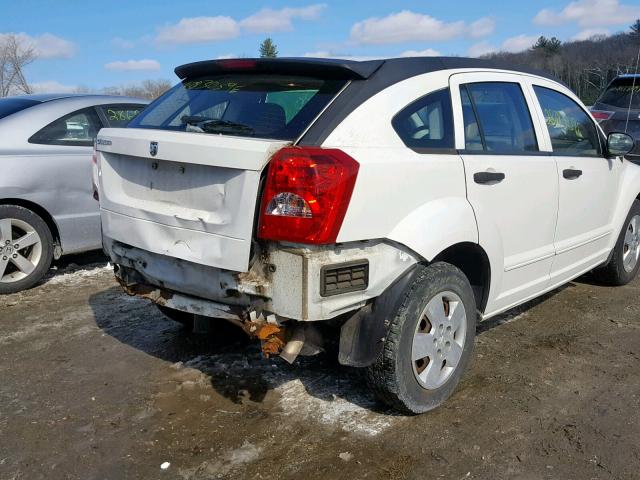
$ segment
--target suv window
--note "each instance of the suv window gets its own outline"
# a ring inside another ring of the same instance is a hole
[[[449,89],[443,89],[425,96],[415,101],[406,107],[395,116],[392,121],[393,128],[405,144],[410,148],[431,149],[454,149],[453,119]]]
[[[554,90],[534,85],[534,90],[543,111],[551,140],[554,153],[558,155],[573,156],[584,156],[601,157],[601,152],[597,130],[594,123],[587,114],[575,101],[563,94]]]
[[[534,152],[539,150],[531,116],[523,93],[519,84],[504,82],[487,82],[483,83],[472,83],[460,86],[461,92],[465,130],[465,139],[466,149],[472,151],[485,151],[512,154],[522,154],[528,152]]]
[[[92,146],[95,138],[102,125],[93,107],[74,112],[58,119],[48,125],[36,133],[29,139],[29,143],[52,145],[83,146]]]
[[[148,128],[194,132],[208,134],[225,134],[239,136],[292,140],[298,137],[344,85],[346,81],[303,76],[267,74],[232,73],[212,75],[186,79],[152,103],[127,126],[134,128]]]
[[[596,103],[601,103],[620,108],[625,108],[640,109],[640,77],[636,77],[634,82],[634,77],[626,77],[622,78],[617,78],[613,80]]]
[[[110,127],[124,127],[144,109],[145,105],[125,104],[115,104],[113,105],[104,105],[96,107],[103,112]]]

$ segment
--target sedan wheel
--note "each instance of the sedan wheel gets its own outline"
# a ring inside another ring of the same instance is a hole
[[[35,228],[26,222],[15,218],[5,218],[0,220],[0,282],[5,283],[10,283],[19,281],[24,279],[33,273],[42,258],[42,241]]]
[[[0,205],[0,294],[13,293],[31,287],[40,281],[50,267],[53,255],[53,240],[51,232],[45,221],[38,215],[32,211],[21,206],[7,205]]]

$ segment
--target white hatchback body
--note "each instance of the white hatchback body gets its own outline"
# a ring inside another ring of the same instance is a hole
[[[454,336],[464,312],[463,335],[474,330],[476,316],[486,319],[549,291],[597,267],[624,264],[622,284],[636,275],[640,253],[640,214],[629,217],[640,194],[640,168],[613,153],[604,134],[579,99],[563,84],[541,75],[502,69],[478,60],[445,58],[352,62],[315,59],[239,60],[195,63],[175,69],[184,82],[152,104],[128,129],[101,129],[98,140],[98,180],[104,246],[116,267],[116,276],[128,292],[150,298],[174,319],[214,317],[233,321],[260,338],[266,354],[281,352],[290,360],[313,338],[310,323],[325,320],[340,328],[340,362],[354,366],[371,366],[376,373],[393,364],[393,372],[372,376],[397,381],[397,386],[376,384],[390,404],[414,412],[432,409],[451,393],[474,343]],[[433,363],[439,356],[415,358],[418,338],[428,334],[444,349],[458,342],[458,357],[448,357],[430,380],[420,380],[426,359]],[[305,75],[319,79],[335,88],[293,135],[282,134],[311,103]],[[402,375],[404,353],[395,350],[408,341],[419,389]],[[294,112],[271,92],[278,88],[306,92]],[[253,105],[250,115],[229,113],[243,90]],[[406,306],[416,288],[441,300]],[[175,98],[201,98],[208,95],[218,100],[197,109],[191,99],[174,105]],[[426,309],[405,332],[403,315],[415,308]],[[422,282],[439,277],[449,289],[434,293]],[[282,122],[281,129],[259,135],[265,121]],[[436,323],[429,315],[444,317],[439,338]],[[270,323],[280,335],[258,333]],[[304,237],[318,220],[321,230]],[[251,75],[259,76],[261,86],[254,86]]]

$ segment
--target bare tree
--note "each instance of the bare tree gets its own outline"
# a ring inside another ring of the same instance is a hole
[[[164,93],[171,88],[172,84],[169,80],[161,79],[159,80],[146,80],[142,82],[142,87],[145,93],[143,97],[150,99],[154,99],[160,96]]]
[[[5,34],[0,36],[0,97],[5,97],[17,93],[32,93],[32,89],[28,83],[24,74],[24,68],[35,60],[37,56],[33,46],[25,44],[14,34]]]
[[[139,84],[135,84],[120,86],[107,87],[103,89],[104,94],[127,96],[131,97],[144,98],[152,100],[158,97],[171,88],[171,82],[163,79],[157,80],[145,80]]]

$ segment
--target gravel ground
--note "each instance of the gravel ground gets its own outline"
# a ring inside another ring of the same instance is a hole
[[[123,295],[101,257],[94,255],[67,259],[40,287],[0,298],[0,479],[267,479],[286,478],[359,479],[623,479],[640,478],[640,323],[639,280],[626,287],[610,288],[590,284],[587,277],[478,327],[475,361],[453,397],[439,410],[417,417],[400,416],[376,402],[366,390],[359,371],[342,367],[328,357],[306,358],[290,366],[281,360],[262,360],[256,344],[247,341],[232,327],[222,327],[211,335],[189,335],[145,301]]]

